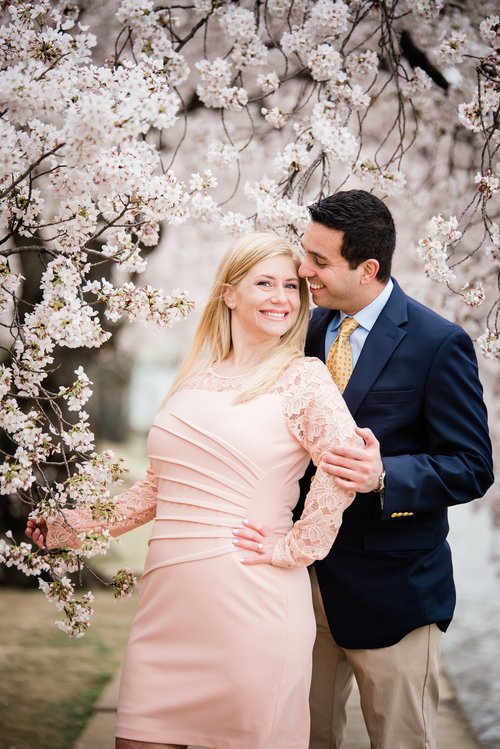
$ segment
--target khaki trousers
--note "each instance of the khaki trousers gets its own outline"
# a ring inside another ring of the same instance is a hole
[[[311,576],[314,607],[317,623],[317,636],[313,657],[313,674],[310,699],[311,711],[311,736],[310,749],[340,749],[346,731],[346,703],[352,688],[353,675],[359,688],[362,712],[370,739],[371,749],[436,749],[436,723],[439,694],[438,684],[441,632],[435,624],[417,628],[393,646],[374,649],[349,649],[338,647],[330,633],[315,571],[311,569]]]

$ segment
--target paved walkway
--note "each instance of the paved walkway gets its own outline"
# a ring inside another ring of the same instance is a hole
[[[117,675],[108,685],[95,707],[94,712],[85,730],[75,745],[73,749],[114,749],[114,736],[115,713],[118,693],[119,675]],[[473,738],[461,712],[460,707],[447,679],[443,675],[441,686],[441,701],[438,722],[438,749],[480,749],[478,744]],[[348,704],[348,733],[342,749],[369,749],[369,743],[359,707],[359,695],[353,692]],[[189,749],[204,749],[200,747],[192,747]]]

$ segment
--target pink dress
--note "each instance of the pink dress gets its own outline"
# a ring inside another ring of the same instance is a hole
[[[326,555],[338,532],[344,510],[355,495],[337,488],[331,476],[319,470],[309,492],[301,519],[292,527],[292,511],[299,497],[298,483],[311,456],[316,463],[324,450],[336,443],[358,443],[352,419],[325,366],[315,358],[297,358],[267,392],[238,405],[233,402],[245,379],[222,377],[211,371],[191,377],[158,414],[148,437],[149,470],[146,478],[118,497],[121,521],[110,528],[113,536],[154,518],[138,609],[132,627],[122,675],[116,736],[134,740],[229,749],[307,749],[309,742],[309,695],[312,650],[316,630],[306,566]],[[272,565],[243,566],[239,558],[253,554],[234,547],[232,531],[247,517],[278,534]],[[49,546],[76,545],[74,533],[97,526],[81,511],[67,512],[73,530],[57,522],[49,527]]]

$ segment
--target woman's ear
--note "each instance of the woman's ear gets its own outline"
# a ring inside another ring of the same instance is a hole
[[[234,309],[235,305],[234,292],[233,288],[231,284],[224,284],[223,297],[227,307],[230,309]]]

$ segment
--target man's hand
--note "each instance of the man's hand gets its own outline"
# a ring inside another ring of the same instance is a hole
[[[357,427],[354,432],[364,440],[364,447],[336,447],[327,452],[323,453],[318,467],[334,476],[336,484],[341,488],[355,491],[361,493],[366,493],[378,489],[380,476],[383,471],[383,465],[380,453],[380,444],[370,429]]]

